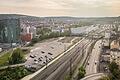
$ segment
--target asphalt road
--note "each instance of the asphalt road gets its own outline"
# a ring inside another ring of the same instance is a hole
[[[99,57],[101,50],[102,46],[101,48],[101,40],[97,41],[93,49],[89,59],[88,62],[88,63],[86,67],[86,75],[88,75],[92,74],[97,73],[97,68],[99,61]]]
[[[80,80],[97,80],[106,75],[102,73],[98,73],[96,74],[89,75],[85,77],[82,79]]]
[[[63,80],[63,76],[67,73],[69,72],[67,71],[71,71],[67,69],[70,69],[70,65],[72,67],[76,66],[78,61],[79,61],[82,55],[83,58],[84,54],[84,51],[82,50],[86,49],[85,44],[86,46],[89,45],[91,42],[93,42],[85,39],[84,38],[81,42],[69,51],[66,53],[61,57],[55,61],[50,65],[44,69],[37,73],[36,74],[35,76],[30,79],[33,80]],[[23,80],[25,80],[24,78]]]

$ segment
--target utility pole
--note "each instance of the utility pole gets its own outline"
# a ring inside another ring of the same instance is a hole
[[[46,69],[47,67],[47,57],[48,59],[47,55],[45,56],[46,60]]]
[[[64,46],[64,53],[66,50],[66,46],[63,42]]]
[[[70,79],[72,76],[72,57],[70,60]]]

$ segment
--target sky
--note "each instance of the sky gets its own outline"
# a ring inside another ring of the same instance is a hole
[[[35,16],[71,16],[88,17],[97,17],[95,16],[99,17],[106,16],[106,17],[111,16],[120,16],[120,0],[0,0],[0,14],[23,14]]]

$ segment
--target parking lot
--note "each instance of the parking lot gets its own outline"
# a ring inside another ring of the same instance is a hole
[[[49,42],[49,41],[41,43],[36,44],[30,52],[30,54],[28,54],[26,58],[28,60],[25,62],[25,66],[28,68],[33,68],[38,69],[42,67],[51,61],[56,57],[66,50],[67,50],[67,48],[71,45],[73,44],[69,41],[69,43],[67,43],[59,40],[63,39],[64,38],[60,38],[56,40],[54,40]],[[74,38],[73,39],[70,38],[72,41]],[[67,37],[66,39],[68,39]]]
[[[108,67],[110,59],[110,50],[108,49],[103,48],[101,53],[100,57],[99,61],[100,60],[98,71],[102,73],[109,73],[109,67]]]

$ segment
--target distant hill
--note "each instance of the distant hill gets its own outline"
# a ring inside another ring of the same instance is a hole
[[[119,20],[120,22],[120,16],[118,17],[87,17],[89,18],[83,17],[75,17],[63,16],[49,17],[39,17],[26,15],[16,14],[0,14],[0,20],[5,19],[18,19],[18,18],[27,20],[34,21],[34,20],[37,21],[42,21],[46,20],[46,21],[50,20],[58,22],[56,21],[60,22],[69,21],[84,21],[87,22],[85,21],[89,22],[100,23],[110,23],[114,21]]]
[[[0,20],[5,19],[12,19],[25,18],[38,18],[40,17],[31,16],[18,14],[0,14]]]
[[[27,17],[25,15],[21,15],[13,14],[0,14],[0,20],[3,19],[8,19],[15,18],[16,19],[22,17]]]

